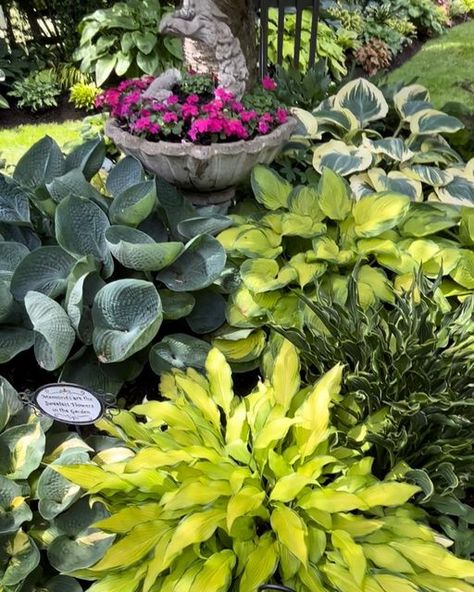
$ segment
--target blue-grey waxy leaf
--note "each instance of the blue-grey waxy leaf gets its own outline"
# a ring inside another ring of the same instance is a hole
[[[157,333],[162,323],[162,306],[158,292],[153,284],[142,280],[125,279],[110,283],[100,290],[95,299],[92,313],[94,326],[93,339],[94,348],[100,361],[104,363],[110,363],[123,361],[144,348],[150,343]]]
[[[226,261],[226,254],[224,249],[220,243],[214,238],[208,235],[200,235],[189,242],[186,246],[184,251],[172,265],[162,271],[157,275],[157,279],[162,282],[170,289],[178,292],[199,290],[208,287],[219,278],[225,267]]]
[[[142,164],[135,158],[131,156],[126,156],[125,158],[118,162],[110,172],[106,182],[106,188],[109,194],[115,197],[130,187],[143,181],[145,177]]]
[[[55,179],[47,185],[47,189],[52,198],[56,203],[60,203],[65,198],[71,196],[75,196],[87,198],[93,201],[106,212],[110,204],[110,200],[103,197],[97,189],[87,181],[83,173],[78,169],[73,169],[64,175]]]
[[[79,169],[84,175],[87,180],[90,180],[101,168],[106,154],[105,145],[102,139],[98,138],[89,141],[79,146],[70,153],[66,159],[65,164],[66,170]]]
[[[32,519],[32,512],[24,500],[17,504],[13,503],[15,499],[23,497],[24,492],[20,486],[16,482],[0,474],[0,535],[15,532],[23,523]]]
[[[0,328],[0,363],[5,363],[11,360],[19,353],[28,349],[33,346],[35,339],[33,331],[25,328],[12,326],[2,326]]]
[[[92,343],[93,324],[92,319],[92,307],[96,295],[105,284],[101,277],[95,272],[89,272],[80,277],[68,292],[66,299],[66,309],[72,324],[82,342],[88,345]]]
[[[182,236],[178,230],[178,226],[181,221],[198,216],[198,212],[193,206],[190,201],[185,198],[176,188],[168,183],[164,179],[158,178],[156,180],[158,203],[164,209],[170,230],[173,236],[180,240],[185,240],[186,237]]]
[[[75,333],[67,314],[59,304],[47,296],[38,292],[30,291],[25,298],[25,306],[35,333],[34,351],[38,364],[43,368],[50,371],[56,370],[65,362],[71,350],[75,340]]]
[[[0,234],[5,241],[10,241],[22,243],[31,251],[35,250],[41,246],[41,240],[37,234],[30,228],[22,226],[18,226],[8,223],[0,222]]]
[[[63,175],[66,171],[65,159],[57,143],[50,136],[46,136],[31,147],[23,156],[18,163],[14,173],[14,179],[24,187],[35,189],[49,183],[55,178]]]
[[[194,333],[201,334],[211,333],[224,324],[225,320],[226,299],[220,294],[210,289],[206,289],[193,293],[196,303],[191,313],[187,316],[186,320],[191,329]]]
[[[167,336],[159,343],[153,346],[150,352],[149,358],[151,367],[155,373],[160,374],[170,371],[173,368],[180,368],[193,367],[199,369],[204,368],[206,359],[211,347],[209,343],[186,334],[177,334]]]
[[[0,174],[0,222],[22,225],[23,224],[30,225],[30,213],[29,202],[27,194],[15,181]]]
[[[164,320],[176,320],[188,316],[194,308],[196,300],[194,295],[184,292],[177,293],[166,289],[159,290],[159,292],[162,303],[163,309]]]
[[[44,592],[83,592],[82,588],[78,581],[71,577],[67,576],[57,576],[52,578],[46,583],[44,588]]]
[[[133,226],[136,227],[145,220],[152,212],[156,204],[156,186],[154,181],[145,181],[129,187],[112,200],[112,202],[108,213],[113,224]]]
[[[45,246],[27,254],[25,258],[20,262],[13,275],[11,287],[12,293],[16,300],[21,301],[25,298],[27,292],[32,290],[45,294],[53,299],[62,294],[66,291],[68,276],[72,269],[76,260],[59,246]]]
[[[63,200],[57,207],[55,217],[56,237],[60,246],[74,257],[78,259],[87,255],[92,255],[95,259],[104,263],[106,275],[111,274],[113,262],[105,238],[105,233],[110,224],[106,215],[99,206],[88,199],[72,196]]]
[[[23,405],[16,390],[12,386],[4,377],[0,377],[0,433],[8,423],[11,417],[22,409]]]
[[[2,579],[2,588],[5,590],[18,590],[18,587],[29,574],[35,570],[39,563],[40,559],[40,553],[33,539],[21,530],[18,530],[13,536],[7,548],[8,554],[5,562],[6,564]]]
[[[5,242],[0,242],[0,280],[9,281],[11,280],[15,271],[18,266],[30,252],[26,246],[20,243],[3,241]]]
[[[61,572],[71,572],[91,566],[101,558],[114,541],[115,536],[106,534],[91,525],[110,516],[103,504],[97,502],[90,506],[89,500],[84,498],[77,502],[67,510],[56,517],[51,525],[61,533],[49,546],[47,552],[49,561],[54,568]]]
[[[0,445],[4,450],[8,449],[9,453],[9,459],[2,458],[2,465],[6,461],[9,469],[2,471],[7,478],[14,479],[27,479],[33,471],[37,469],[41,462],[45,448],[45,434],[37,417],[33,422],[25,425],[16,425],[5,430],[0,436]]]
[[[189,240],[198,235],[205,234],[214,235],[229,227],[233,224],[232,220],[226,216],[215,214],[213,215],[196,217],[181,221],[178,225],[178,232]]]

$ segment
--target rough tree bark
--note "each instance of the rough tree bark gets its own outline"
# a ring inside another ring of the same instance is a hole
[[[257,48],[256,17],[254,0],[213,0],[220,10],[228,16],[229,21],[228,23],[235,36],[239,38],[244,55],[245,56],[250,75],[248,89],[249,89],[255,84],[257,77],[257,65],[258,55]],[[200,42],[187,39],[184,45],[185,59],[187,64],[195,70],[201,72],[217,72],[217,66],[214,54],[210,49]]]

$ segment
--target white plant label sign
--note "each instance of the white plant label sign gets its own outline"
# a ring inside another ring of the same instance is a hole
[[[34,393],[33,404],[40,412],[57,421],[68,424],[79,425],[86,425],[94,423],[104,415],[104,406],[102,402],[94,393],[78,385],[64,384],[59,383],[43,386]]]

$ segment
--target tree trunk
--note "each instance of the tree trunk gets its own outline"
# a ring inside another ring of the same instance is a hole
[[[254,0],[214,0],[217,7],[229,17],[229,25],[235,35],[240,41],[242,50],[246,60],[249,73],[249,81],[246,90],[250,90],[255,84],[257,77],[257,63],[258,59],[256,27],[256,17],[254,4]],[[197,41],[186,39],[184,43],[184,51],[186,64],[196,71],[203,73],[216,73],[218,69],[215,56],[212,49]]]

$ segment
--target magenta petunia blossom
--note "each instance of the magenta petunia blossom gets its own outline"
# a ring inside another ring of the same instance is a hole
[[[271,92],[272,91],[276,90],[277,86],[277,85],[274,81],[270,76],[265,76],[262,81],[262,85],[264,89]]]
[[[164,123],[175,123],[178,121],[178,117],[177,113],[171,111],[167,111],[169,112],[164,113],[163,118]]]

